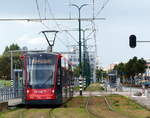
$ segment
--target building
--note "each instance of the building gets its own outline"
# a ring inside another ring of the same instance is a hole
[[[109,71],[114,69],[115,65],[119,64],[117,63],[111,63],[113,64],[109,64],[106,68],[105,66],[104,71],[109,72]]]
[[[146,63],[147,68],[144,74],[146,75],[144,76],[150,77],[150,59],[148,59],[146,60],[147,64]]]
[[[91,79],[94,83],[96,81],[96,77],[95,72],[96,66],[98,63],[96,58],[95,57],[95,52],[88,52],[88,54],[87,52],[85,56],[87,57],[88,55],[90,64],[91,72],[91,77],[92,75]],[[73,47],[75,48],[72,48],[70,53],[68,53],[66,57],[68,57],[69,61],[72,63],[73,67],[74,68],[78,66],[79,64],[79,51],[77,47]],[[82,59],[81,59],[83,63],[83,54],[83,52],[81,57]]]

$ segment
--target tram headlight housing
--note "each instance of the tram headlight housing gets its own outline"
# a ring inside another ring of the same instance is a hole
[[[55,92],[55,90],[53,88],[52,91],[53,95]]]
[[[25,91],[27,92],[28,95],[30,91],[29,90]]]

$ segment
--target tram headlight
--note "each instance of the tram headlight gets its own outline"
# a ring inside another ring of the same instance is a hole
[[[26,91],[28,95],[29,91],[29,90]]]
[[[53,88],[52,91],[53,95],[55,91]]]

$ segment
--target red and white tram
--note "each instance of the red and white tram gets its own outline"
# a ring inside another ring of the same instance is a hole
[[[71,65],[61,54],[55,53],[34,52],[33,52],[29,52],[25,54],[23,58],[24,64],[24,95],[23,100],[26,105],[46,104],[51,105],[58,105],[63,103],[73,96],[73,75]]]

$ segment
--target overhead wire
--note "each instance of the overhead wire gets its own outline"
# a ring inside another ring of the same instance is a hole
[[[46,4],[47,4],[46,0],[44,1],[45,3],[44,7],[46,8],[44,8],[45,18],[46,20],[46,12],[47,14],[46,9],[47,11],[46,7],[47,9]]]
[[[54,14],[53,14],[49,1],[47,0],[48,7],[50,12],[51,16],[55,19],[55,18]],[[75,42],[77,42],[74,36],[68,32],[66,30],[65,33],[69,35]],[[62,31],[62,29],[61,29],[59,24],[58,24],[56,20],[55,20],[54,21],[58,29]]]
[[[37,10],[39,16],[40,22],[44,27],[49,29],[49,27],[44,23],[43,23],[41,19],[42,19],[39,6],[38,1],[39,0],[35,0],[36,4]],[[44,6],[46,7],[46,5]],[[46,4],[46,3],[45,2],[45,4]],[[45,8],[45,9],[46,9],[47,8]]]
[[[55,19],[55,17],[52,12],[50,5],[48,0],[45,0],[45,18],[46,16],[46,9],[47,11],[46,6],[46,2],[48,5],[50,14],[51,14],[54,19]],[[64,43],[61,38],[57,37],[59,39],[61,39],[60,41],[62,45],[63,44],[67,49],[67,45],[64,44],[66,43]],[[42,23],[46,28],[50,29],[50,27],[43,23]],[[58,28],[60,29],[59,24],[55,21],[57,20],[54,20]]]
[[[73,1],[69,0],[69,17],[71,20],[71,6],[72,2]]]
[[[58,25],[66,28],[67,29],[71,28],[66,26],[65,26],[61,24],[59,24]],[[70,44],[69,40],[67,38],[68,43]],[[62,33],[64,31],[63,29]],[[68,35],[67,34],[67,36],[68,36]],[[69,35],[69,37],[70,37],[70,36]]]
[[[40,22],[42,22],[41,19],[40,8],[39,10],[38,0],[35,0],[38,13],[40,20]]]
[[[48,0],[47,0],[48,2],[49,9],[51,14],[54,19],[55,19],[55,17],[51,9],[51,7]],[[69,32],[65,32],[70,36],[71,36],[72,39],[75,39],[75,37],[71,34]],[[58,29],[63,30],[59,27],[61,26],[56,22],[58,21],[54,20],[58,28]]]
[[[69,33],[70,32],[66,30],[65,32],[77,43],[79,42],[77,41],[76,40],[72,35],[73,34]]]
[[[45,14],[45,19],[46,17],[46,9],[47,11],[46,6],[46,2],[48,6],[48,8],[50,13],[53,18],[54,19],[55,19],[55,17],[51,9],[51,8],[50,4],[48,0],[45,0],[45,6],[44,10]],[[70,33],[67,31],[63,31],[70,36],[77,44],[79,42],[75,40],[77,39]],[[39,7],[38,0],[36,0],[37,12],[38,10],[39,18],[41,19],[41,14],[40,11]],[[61,29],[59,24],[58,24],[56,20],[54,20],[54,21],[57,27],[61,32],[63,30]],[[41,22],[41,23],[44,27],[50,29],[50,27],[46,25],[46,24],[42,22],[42,19]],[[63,45],[65,43],[61,41],[63,40],[59,40],[62,42]],[[90,34],[91,35],[93,32]],[[88,35],[88,37],[89,37],[89,36]],[[66,45],[65,44],[65,46],[66,46]]]
[[[55,17],[52,11],[51,6],[48,0],[47,0],[48,8],[51,15],[54,20],[55,24],[56,24],[57,28],[61,30],[60,26],[59,25],[55,19]]]
[[[41,19],[41,15],[38,3],[38,0],[36,0],[36,4],[39,17]],[[40,22],[45,28],[50,29],[50,27],[46,25],[46,24],[42,22],[42,20],[40,20]],[[45,14],[45,20],[46,18],[46,0],[45,1],[45,6],[44,10]],[[64,45],[64,43],[60,40],[65,47],[67,45]]]
[[[104,3],[98,12],[97,11],[96,17],[102,12],[105,7],[109,2],[111,0],[106,0],[106,2],[104,2]]]
[[[51,8],[49,1],[47,0],[48,8],[51,15],[51,16],[55,19],[55,16],[54,15]],[[54,21],[58,29],[62,30],[56,20],[55,20]],[[60,41],[63,45],[67,47],[65,44],[61,39]],[[60,39],[60,38],[59,37],[59,39]]]
[[[58,37],[56,38],[60,39],[61,44],[62,44],[67,48],[68,47],[64,42],[62,39],[63,38]]]

